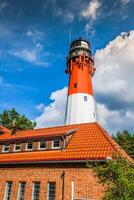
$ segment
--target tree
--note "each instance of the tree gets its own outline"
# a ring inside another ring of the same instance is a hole
[[[5,127],[9,129],[13,129],[14,126],[19,129],[24,130],[29,129],[33,129],[36,125],[36,123],[31,121],[32,120],[30,120],[24,115],[19,114],[13,107],[11,110],[4,110],[0,115],[0,124]]]
[[[125,130],[122,132],[116,132],[118,133],[114,136],[112,136],[115,141],[133,158],[134,158],[134,135]]]
[[[100,178],[100,181],[108,186],[104,197],[103,200],[133,200],[134,198],[134,166],[129,163],[125,160],[121,158],[117,157],[116,157],[113,159],[108,161],[104,164],[95,164],[93,167],[94,170],[96,175]]]

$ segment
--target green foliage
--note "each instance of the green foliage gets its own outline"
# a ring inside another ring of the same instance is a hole
[[[114,136],[112,136],[115,141],[133,158],[134,158],[134,134],[129,133],[129,132],[125,130],[122,132],[116,132],[118,133]]]
[[[103,183],[107,184],[108,188],[104,197],[103,200],[134,200],[134,166],[130,165],[127,161],[121,158],[117,157],[115,159],[111,160],[104,164],[96,164],[93,166],[92,167],[97,175],[98,175],[102,183]]]
[[[19,114],[13,107],[11,110],[4,110],[3,113],[0,114],[0,124],[5,127],[9,129],[12,129],[13,127],[14,126],[22,130],[29,129],[33,129],[36,125],[36,123],[31,121],[24,115]]]

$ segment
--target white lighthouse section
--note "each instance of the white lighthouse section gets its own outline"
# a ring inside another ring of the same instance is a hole
[[[82,93],[74,93],[76,94],[69,95],[68,98],[67,102],[66,117],[65,121],[66,125],[72,124],[89,123],[94,122],[96,121],[95,104],[93,96],[88,94]]]

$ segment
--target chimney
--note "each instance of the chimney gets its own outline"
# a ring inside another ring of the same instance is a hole
[[[20,128],[18,128],[16,121],[16,119],[13,120],[12,129],[12,135],[15,135],[18,130],[20,130]]]

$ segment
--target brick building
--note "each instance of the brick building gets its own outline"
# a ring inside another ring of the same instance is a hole
[[[87,162],[90,161],[94,162],[95,161],[102,163],[111,158],[114,153],[129,158],[127,154],[120,148],[108,134],[96,121],[96,117],[93,94],[91,79],[95,72],[94,63],[91,52],[89,43],[84,40],[80,39],[72,42],[67,62],[67,67],[66,71],[69,75],[69,80],[68,95],[65,126],[54,127],[30,130],[22,131],[11,131],[1,126],[0,127],[0,200],[98,200],[102,199],[105,191],[105,187],[99,183],[98,177],[94,176],[92,169],[87,168]]]
[[[104,188],[98,181],[98,178],[93,175],[93,171],[87,167],[86,162],[89,161],[95,161],[104,162],[115,153],[125,156],[127,156],[125,152],[120,148],[100,125],[96,123],[88,123],[76,125],[71,125],[56,127],[22,131],[18,131],[14,134],[4,127],[0,127],[0,199],[10,200],[31,200],[55,200],[85,200],[90,199],[95,200],[99,199],[103,196]]]

